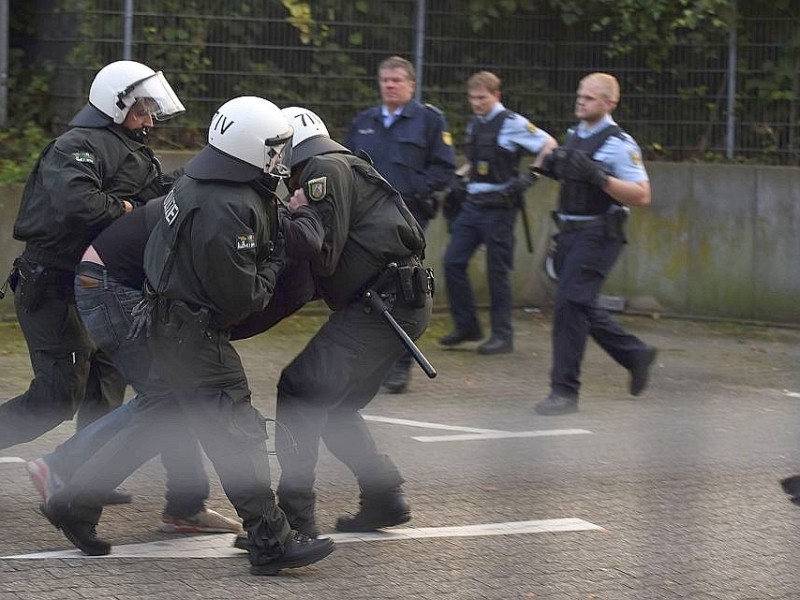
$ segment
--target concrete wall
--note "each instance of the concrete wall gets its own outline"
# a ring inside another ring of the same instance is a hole
[[[800,168],[669,163],[649,163],[654,203],[647,209],[633,209],[628,225],[629,241],[603,292],[625,298],[630,309],[677,314],[800,324],[800,236]],[[517,225],[514,281],[515,297],[519,306],[548,306],[555,289],[542,270],[549,236],[554,230],[548,214],[556,204],[557,184],[544,180],[528,192],[528,206],[535,252],[528,254],[521,223]],[[22,245],[10,238],[22,187],[0,187],[0,269],[5,275]],[[442,259],[447,237],[444,220],[437,218],[428,229],[428,262],[437,274],[437,306],[446,307]],[[471,275],[478,299],[487,302],[485,254],[481,248],[472,263]],[[182,153],[164,153],[165,168],[179,166],[186,158]],[[13,318],[13,301],[8,297],[0,303],[0,318]]]

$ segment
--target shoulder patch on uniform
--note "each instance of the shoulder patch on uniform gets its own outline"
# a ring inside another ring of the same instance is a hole
[[[447,131],[443,131],[442,134],[442,139],[445,145],[450,146],[452,146],[453,142],[452,141],[452,137],[451,133]]]
[[[90,152],[84,151],[79,151],[72,154],[73,157],[77,162],[90,164],[94,165],[96,161],[95,155]]]
[[[256,245],[255,237],[253,233],[244,233],[236,236],[236,250],[239,251],[255,249]]]
[[[641,165],[642,163],[642,159],[640,153],[634,150],[630,152],[630,157],[633,163],[637,165]]]
[[[443,111],[434,105],[429,103],[425,103],[424,106],[435,113],[440,116],[444,114]]]
[[[527,129],[530,133],[535,134],[538,132],[538,128],[532,123],[528,123],[527,125]]]
[[[327,177],[325,176],[320,177],[308,180],[306,184],[306,193],[309,200],[316,201],[322,200],[327,194]]]

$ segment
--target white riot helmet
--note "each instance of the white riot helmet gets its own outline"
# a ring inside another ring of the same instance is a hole
[[[186,175],[198,179],[212,179],[241,182],[251,181],[265,174],[277,177],[287,177],[290,172],[293,130],[286,117],[276,105],[260,97],[244,96],[232,99],[221,106],[212,117],[208,134],[208,145],[185,166]]]
[[[130,109],[138,100],[150,99],[148,109],[155,119],[163,120],[186,110],[162,73],[157,72],[143,64],[132,61],[117,61],[102,68],[95,77],[89,91],[89,104],[91,105],[118,124],[124,121]]]
[[[321,118],[309,109],[293,106],[282,110],[294,130],[292,158],[292,167],[303,162],[313,156],[335,152],[350,152],[345,147],[331,139],[327,128]]]

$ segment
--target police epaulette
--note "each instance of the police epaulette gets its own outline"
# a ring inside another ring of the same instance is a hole
[[[425,103],[424,106],[430,110],[441,116],[444,114],[443,111],[434,105],[429,103]]]

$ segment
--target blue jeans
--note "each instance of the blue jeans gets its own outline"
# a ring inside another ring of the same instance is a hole
[[[82,262],[79,267],[75,287],[76,299],[79,313],[93,342],[109,356],[126,381],[138,393],[135,398],[77,433],[44,458],[57,474],[66,481],[93,455],[102,452],[107,443],[124,431],[135,413],[143,410],[147,403],[145,391],[148,386],[151,356],[146,338],[142,336],[134,340],[127,339],[132,319],[131,310],[143,297],[139,290],[122,284],[109,275],[107,269],[93,263]],[[155,427],[151,436],[141,436],[137,441],[143,462],[159,453],[166,472],[167,485],[165,514],[178,517],[188,517],[202,510],[209,493],[209,484],[199,444],[188,428],[175,426],[165,435]],[[131,467],[123,467],[120,460],[120,469],[131,471],[117,475],[127,477],[132,473]]]

